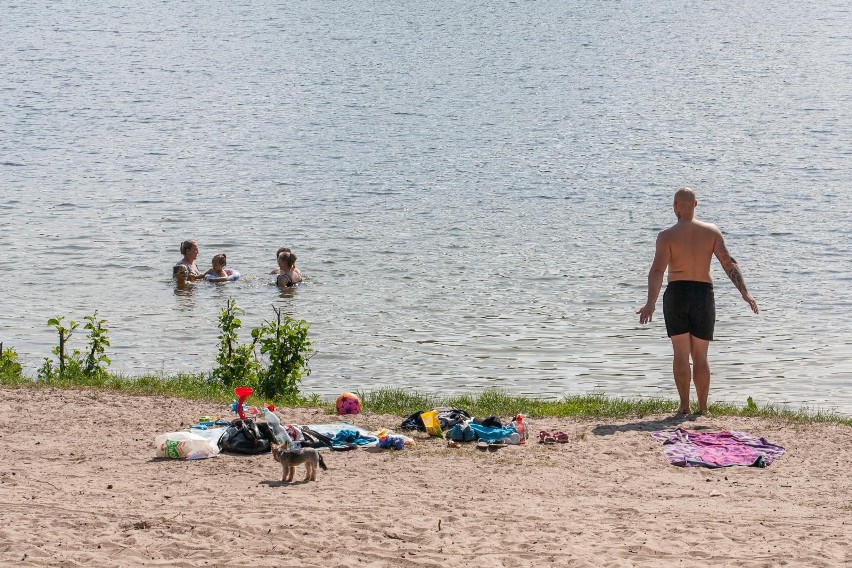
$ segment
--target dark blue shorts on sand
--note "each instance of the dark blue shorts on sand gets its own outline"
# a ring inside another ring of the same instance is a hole
[[[663,310],[668,337],[689,333],[695,337],[705,340],[712,340],[715,323],[715,304],[712,284],[707,282],[687,281],[675,281],[669,283],[663,296]]]

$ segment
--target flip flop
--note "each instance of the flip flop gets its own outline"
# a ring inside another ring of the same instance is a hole
[[[566,443],[570,442],[568,434],[565,433],[561,431],[560,431],[553,433],[553,438],[555,442],[560,443]]]
[[[556,443],[556,439],[552,433],[548,431],[541,431],[539,434],[539,443],[548,444],[552,444]]]
[[[491,451],[496,451],[507,446],[508,445],[504,442],[500,441],[496,441],[488,444],[488,450]]]
[[[478,441],[476,444],[475,448],[481,451],[485,451],[489,449],[489,444],[486,442],[482,441]]]

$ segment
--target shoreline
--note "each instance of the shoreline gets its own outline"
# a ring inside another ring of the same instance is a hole
[[[99,390],[0,387],[0,458],[9,466],[0,476],[4,523],[0,533],[2,562],[30,566],[61,565],[116,566],[145,565],[194,566],[294,565],[307,566],[675,566],[690,558],[709,566],[838,565],[852,561],[847,545],[852,531],[852,483],[845,466],[852,457],[852,429],[841,424],[793,422],[779,419],[713,416],[683,421],[688,429],[735,429],[759,435],[786,448],[786,454],[765,469],[739,467],[713,470],[670,466],[649,431],[673,424],[668,415],[637,418],[531,418],[529,444],[481,453],[469,446],[450,450],[442,440],[415,433],[416,447],[399,452],[367,450],[325,453],[329,471],[320,471],[316,483],[280,484],[281,469],[268,454],[245,456],[228,454],[193,462],[154,459],[153,438],[158,434],[181,429],[201,415],[219,412],[223,403]],[[338,421],[321,408],[277,408],[283,421],[306,424]],[[345,418],[365,429],[399,428],[400,416],[363,413]],[[541,429],[562,430],[570,436],[568,444],[544,445],[532,441]]]
[[[657,397],[620,397],[599,393],[580,395],[565,395],[561,399],[539,398],[513,395],[498,389],[485,389],[476,394],[440,396],[404,388],[391,388],[385,387],[370,391],[353,391],[361,397],[365,412],[408,416],[414,412],[440,407],[452,407],[477,412],[481,415],[501,415],[513,416],[519,413],[536,417],[584,418],[619,418],[657,414],[674,414],[678,404],[676,400]],[[64,379],[34,380],[22,374],[0,374],[0,388],[52,388],[115,392],[135,396],[168,396],[212,402],[234,401],[236,397],[228,388],[210,383],[205,374],[147,375],[132,377],[109,373],[102,377],[91,379],[82,375]],[[749,396],[744,406],[725,401],[710,402],[710,414],[716,416],[737,416],[779,419],[808,423],[837,423],[852,427],[852,416],[833,410],[804,406],[796,409],[786,405],[767,404],[759,405]],[[290,398],[270,400],[256,395],[248,398],[246,404],[260,406],[269,401],[277,406],[316,407],[333,411],[334,401],[313,393],[307,396],[298,393]],[[697,412],[686,416],[693,419],[698,417]]]

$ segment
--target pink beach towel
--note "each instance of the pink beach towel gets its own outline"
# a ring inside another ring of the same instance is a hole
[[[785,452],[784,448],[747,433],[723,431],[719,432],[692,432],[679,428],[673,431],[657,431],[650,434],[663,445],[664,451],[671,464],[686,467],[705,467],[714,468],[738,465],[761,467],[766,467]]]

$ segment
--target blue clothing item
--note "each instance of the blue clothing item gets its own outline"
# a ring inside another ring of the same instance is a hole
[[[476,433],[478,439],[489,443],[497,441],[507,437],[516,432],[515,428],[511,426],[507,426],[502,428],[484,426],[476,424],[471,421],[468,424],[472,430]]]
[[[456,423],[448,431],[445,437],[449,440],[464,442],[474,441],[477,435],[467,423]]]
[[[354,430],[345,429],[338,432],[334,437],[332,441],[332,446],[344,446],[353,443],[360,446],[376,442],[378,438],[370,436],[365,436]]]
[[[398,436],[388,436],[378,441],[377,446],[379,448],[387,449],[404,450],[404,441],[402,437]]]

